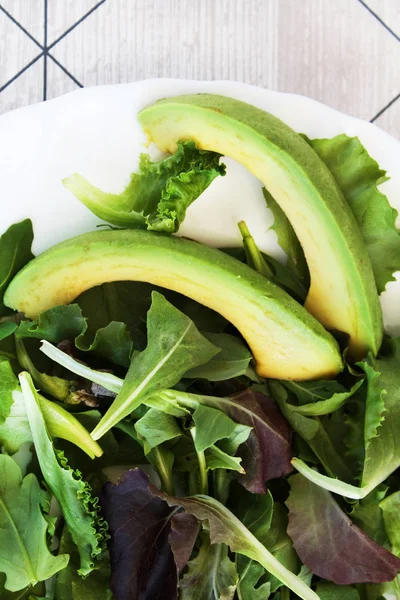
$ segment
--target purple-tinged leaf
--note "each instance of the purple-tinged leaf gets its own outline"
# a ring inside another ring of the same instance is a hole
[[[237,406],[230,407],[229,415],[232,419],[242,424],[251,426],[253,429],[247,441],[239,447],[238,454],[242,459],[242,465],[247,474],[239,478],[239,482],[249,491],[253,493],[265,493],[265,483],[270,480],[284,476],[291,472],[292,468],[290,461],[292,457],[291,442],[291,430],[287,422],[282,415],[273,399],[261,393],[247,390],[231,399]]]
[[[138,468],[127,472],[116,486],[108,482],[104,487],[101,500],[104,515],[109,523],[111,566],[111,589],[116,600],[177,600],[178,569],[183,569],[186,561],[190,556],[196,538],[197,526],[194,518],[187,515],[177,515],[177,508],[170,508],[166,502],[152,492],[147,475]]]
[[[393,580],[400,570],[400,560],[371,539],[358,527],[350,519],[340,508],[330,493],[299,474],[290,478],[291,492],[286,503],[289,509],[289,520],[288,533],[292,539],[297,553],[302,561],[312,572],[320,577],[342,585],[358,583],[379,583]]]
[[[199,530],[198,522],[195,516],[187,513],[177,513],[172,517],[171,522],[170,532],[168,540],[173,553],[177,569],[179,574],[181,573],[189,561]]]

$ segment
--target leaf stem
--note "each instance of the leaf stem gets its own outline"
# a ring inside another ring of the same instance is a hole
[[[361,487],[357,487],[339,480],[321,474],[316,471],[307,465],[301,460],[297,458],[293,458],[291,462],[293,467],[311,482],[326,490],[347,498],[360,500],[364,498],[372,491],[373,487],[367,486]]]
[[[280,589],[280,600],[290,600],[290,590],[286,586],[282,586]]]
[[[208,494],[208,478],[206,460],[204,451],[200,451],[195,450],[197,456],[199,467],[199,473],[200,489],[199,493],[206,495]],[[192,436],[194,442],[195,441],[196,433],[196,428],[192,427],[190,430]]]
[[[173,484],[172,473],[168,466],[167,462],[164,457],[163,453],[160,447],[158,446],[153,448],[151,452],[154,462],[154,466],[157,471],[161,481],[161,485],[164,492],[171,496],[175,495],[174,482]]]
[[[252,237],[245,221],[240,221],[238,224],[239,229],[243,239],[243,244],[248,264],[263,276],[269,279],[273,277],[273,273],[267,264],[256,244],[253,237]]]

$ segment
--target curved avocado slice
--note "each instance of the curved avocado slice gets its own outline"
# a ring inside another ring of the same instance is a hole
[[[197,94],[164,99],[138,113],[139,121],[151,140],[163,151],[175,152],[178,140],[194,140],[199,148],[218,152],[240,162],[259,178],[287,215],[302,245],[310,272],[311,284],[306,307],[326,328],[346,333],[350,336],[349,356],[357,360],[370,351],[376,355],[382,341],[382,319],[380,305],[370,261],[360,232],[353,214],[329,169],[302,137],[274,116],[248,104],[227,97],[205,94]]]
[[[38,314],[54,306],[71,302],[87,289],[109,281],[130,280],[144,281],[179,292],[220,313],[239,330],[248,343],[256,360],[257,372],[263,377],[304,380],[331,377],[341,370],[342,362],[336,341],[311,314],[282,290],[246,265],[222,252],[192,241],[139,230],[99,231],[79,236],[57,245],[33,260],[12,280],[3,299],[7,306],[23,312],[30,318],[36,318]]]

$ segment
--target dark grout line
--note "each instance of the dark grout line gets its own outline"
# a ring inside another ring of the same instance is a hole
[[[0,5],[0,9],[14,24],[26,34],[29,39],[33,42],[42,50],[44,49],[42,45],[17,21],[5,8]]]
[[[47,97],[47,64],[48,54],[47,47],[48,25],[48,0],[44,0],[44,54],[43,77],[43,101],[46,101]]]
[[[372,10],[364,0],[358,0],[365,9],[383,26],[396,40],[400,42],[400,38],[376,13]]]
[[[375,122],[380,116],[398,100],[400,99],[400,93],[395,97],[385,106],[370,120],[371,123]]]
[[[82,88],[84,87],[68,70],[56,59],[49,53],[48,52],[48,57],[75,83],[78,87]]]
[[[56,44],[57,44],[73,30],[80,24],[88,17],[98,8],[107,1],[105,0],[101,0],[101,1],[97,3],[94,7],[84,15],[73,25],[68,29],[58,38],[47,47],[48,50],[52,49]]]
[[[3,91],[21,75],[27,70],[43,56],[44,56],[44,52],[42,52],[34,58],[31,62],[24,67],[15,75],[10,79],[7,83],[0,87],[0,93]]]

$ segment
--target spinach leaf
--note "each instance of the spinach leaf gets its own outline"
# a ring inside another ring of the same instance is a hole
[[[56,453],[48,433],[36,391],[29,374],[23,373],[19,376],[32,436],[38,460],[45,482],[57,500],[74,542],[78,547],[80,558],[80,565],[79,574],[86,577],[95,567],[94,559],[101,554],[103,540],[105,536],[106,525],[99,515],[98,500],[91,496],[91,489],[88,483],[83,481],[79,472],[73,472],[68,466],[66,458],[60,453]]]
[[[171,156],[158,162],[152,163],[148,155],[142,154],[140,158],[139,172],[131,174],[131,179],[124,191],[119,194],[105,193],[88,182],[85,178],[78,174],[73,175],[63,181],[64,186],[68,189],[99,218],[119,227],[146,228],[150,230],[171,233],[176,232],[185,217],[187,208],[211,183],[219,175],[225,175],[225,166],[219,164],[220,154],[198,149],[193,141],[178,142],[176,153]]]
[[[292,539],[297,553],[304,564],[309,567],[314,574],[338,584],[349,584],[371,582],[377,583],[393,580],[400,570],[400,560],[371,539],[348,518],[335,501],[329,492],[311,482],[300,474],[290,477],[291,492],[286,503],[289,509],[289,522],[288,533]]]
[[[158,410],[154,408],[152,408],[147,411],[145,415],[138,420],[135,424],[136,431],[145,442],[144,446],[145,454],[147,454],[154,448],[165,442],[176,438],[182,436],[182,431],[174,417]]]
[[[356,136],[352,138],[344,134],[329,139],[306,140],[326,164],[335,178],[353,212],[361,231],[373,269],[379,294],[385,289],[387,282],[394,280],[393,273],[400,270],[400,234],[396,227],[397,211],[390,205],[386,196],[379,191],[378,186],[386,180],[386,174],[369,154]]]
[[[12,279],[33,257],[31,250],[33,238],[32,222],[28,219],[11,226],[0,238],[0,255],[1,259],[0,266],[0,317],[11,313],[12,311],[5,306],[3,302],[4,294],[8,285]]]
[[[121,390],[102,420],[92,433],[93,439],[98,439],[112,427],[143,403],[143,400],[161,389],[166,389],[178,383],[188,369],[209,361],[219,350],[200,334],[192,321],[168,302],[157,292],[152,293],[152,305],[148,314],[147,324],[148,334],[148,343],[146,349],[140,353],[134,353],[131,364]]]
[[[111,562],[111,587],[115,600],[138,600],[145,597],[155,600],[175,600],[177,596],[178,571],[183,569],[192,551],[198,532],[197,522],[187,516],[183,519],[177,515],[177,510],[169,507],[167,503],[152,492],[147,475],[138,469],[134,469],[125,473],[117,486],[108,483],[104,486],[101,498],[102,509],[109,524],[111,536],[110,546]]]
[[[203,336],[207,339],[220,350],[209,362],[191,369],[185,373],[184,378],[204,378],[211,382],[218,381],[222,381],[238,377],[244,374],[249,366],[252,356],[245,344],[238,338],[225,333],[212,333],[202,332]]]
[[[356,589],[350,586],[339,586],[333,583],[327,582],[319,582],[317,585],[316,591],[319,596],[321,600],[360,600],[360,597]]]
[[[48,549],[46,537],[49,527],[49,517],[43,513],[49,509],[50,501],[48,496],[40,487],[35,475],[29,474],[23,480],[20,468],[12,458],[0,454],[0,547],[4,550],[0,554],[0,572],[6,574],[5,589],[14,592],[45,580],[67,566],[68,562],[68,554],[53,556]]]

